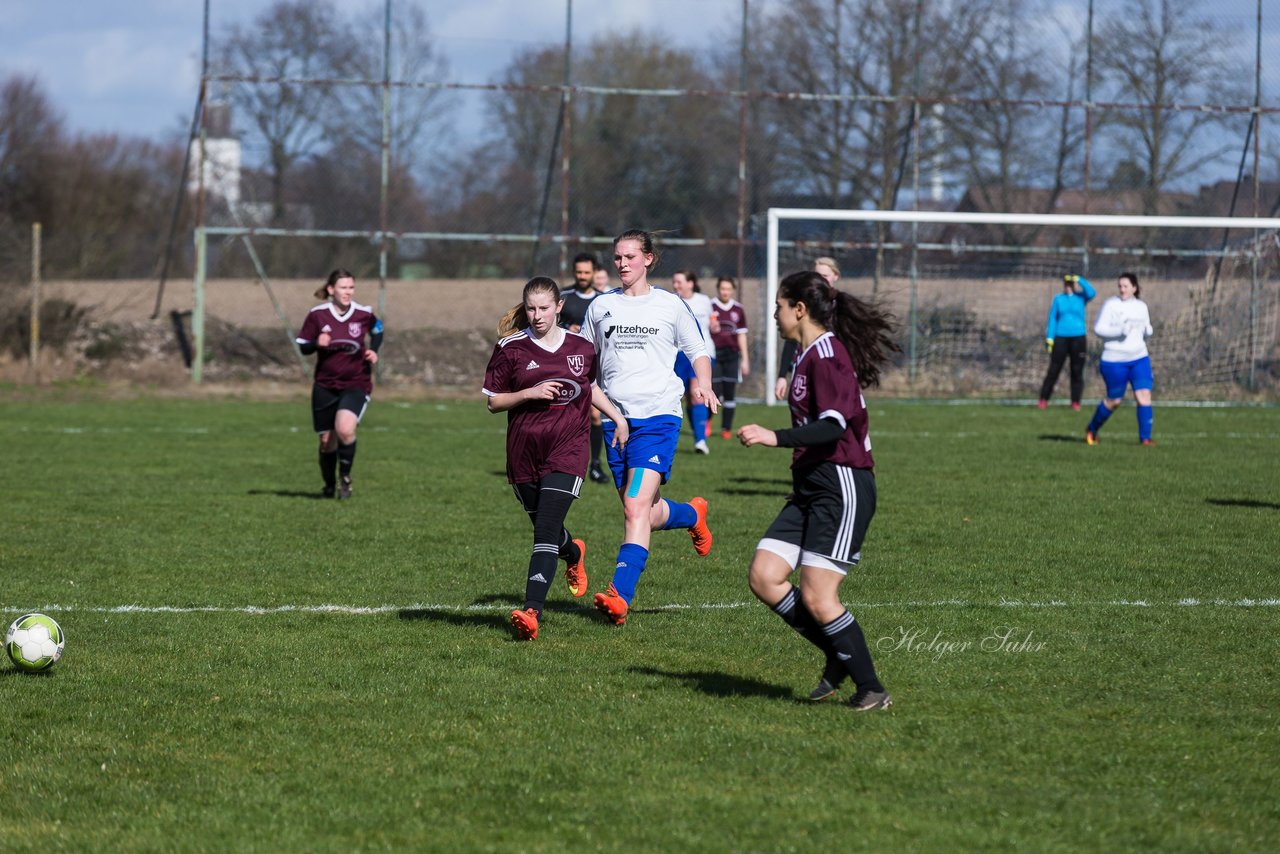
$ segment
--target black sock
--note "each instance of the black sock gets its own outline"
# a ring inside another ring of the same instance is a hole
[[[859,689],[878,691],[884,690],[877,677],[863,633],[851,613],[846,610],[839,617],[822,627],[822,631],[829,639],[836,652],[836,656],[843,664]]]
[[[553,489],[541,489],[538,495],[538,506],[533,514],[534,530],[534,544],[529,563],[526,585],[525,608],[535,608],[540,618],[550,585],[555,576],[558,561],[564,548],[563,544],[568,532],[563,525],[574,498],[573,494]],[[570,539],[570,547],[577,552]]]
[[[802,601],[799,589],[792,584],[788,593],[772,608],[783,620],[788,625],[825,654],[833,653],[833,649],[822,629]]]
[[[327,451],[321,450],[319,453],[319,463],[324,484],[327,489],[334,489],[336,482],[336,471],[338,459],[337,451]]]
[[[570,534],[566,528],[562,528],[561,540],[559,552],[559,557],[570,565],[577,563],[581,558],[580,550]]]
[[[599,465],[600,456],[603,446],[603,426],[593,424],[590,428],[590,443],[591,463],[594,467]]]
[[[356,452],[356,441],[353,441],[349,444],[345,444],[339,443],[336,454],[339,466],[339,473],[345,477],[350,477],[351,470]]]
[[[722,402],[722,408],[721,406],[723,430],[731,433],[736,407],[735,393],[736,394],[735,384],[726,383],[725,390],[726,397]]]

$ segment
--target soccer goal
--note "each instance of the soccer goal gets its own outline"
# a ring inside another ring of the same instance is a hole
[[[1280,218],[987,213],[770,208],[767,215],[766,285],[761,317],[771,317],[780,276],[811,267],[818,256],[833,256],[841,270],[840,289],[887,304],[899,321],[901,357],[882,382],[891,391],[924,395],[1030,396],[1036,392],[1046,369],[1045,327],[1050,301],[1062,290],[1064,274],[1088,278],[1098,291],[1087,312],[1090,328],[1103,301],[1116,293],[1116,277],[1123,271],[1137,274],[1156,329],[1149,346],[1159,391],[1197,399],[1235,399],[1280,394]],[[771,324],[761,324],[765,365],[776,371],[780,343]],[[1090,331],[1089,372],[1094,372],[1100,347]],[[772,383],[764,384],[767,402],[775,403]],[[1066,393],[1064,375],[1057,393]]]

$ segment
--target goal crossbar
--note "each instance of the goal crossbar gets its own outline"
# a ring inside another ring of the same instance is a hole
[[[766,310],[770,311],[776,300],[779,281],[779,223],[784,220],[795,220],[927,224],[1042,226],[1114,228],[1160,228],[1213,229],[1280,232],[1280,218],[1264,217],[1166,216],[1014,213],[935,211],[897,211],[799,208],[769,208],[767,212]],[[778,358],[777,335],[765,335],[765,357],[768,372],[773,370]],[[765,400],[770,405],[776,403],[773,382],[765,381]]]

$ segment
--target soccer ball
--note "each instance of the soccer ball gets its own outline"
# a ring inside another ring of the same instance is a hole
[[[65,642],[63,631],[56,621],[44,614],[32,613],[19,617],[10,625],[5,638],[5,647],[10,658],[19,669],[29,672],[39,672],[52,667],[61,658]]]

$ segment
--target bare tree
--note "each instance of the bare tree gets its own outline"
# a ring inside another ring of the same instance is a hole
[[[1230,34],[1211,18],[1198,15],[1198,0],[1124,0],[1122,7],[1102,20],[1095,50],[1097,64],[1114,100],[1144,105],[1110,114],[1107,125],[1119,161],[1128,160],[1144,173],[1144,213],[1156,214],[1160,195],[1166,188],[1226,155],[1233,146],[1210,138],[1210,131],[1222,128],[1229,118],[1221,112],[1177,108],[1209,103],[1250,103],[1237,81],[1252,79],[1247,68],[1229,54]]]
[[[28,238],[31,223],[36,221],[48,222],[57,175],[56,154],[63,138],[61,121],[35,77],[17,75],[6,79],[0,87],[0,270],[27,269],[29,256]]]
[[[247,27],[235,24],[228,28],[217,55],[222,72],[259,78],[328,79],[336,74],[335,58],[347,51],[350,41],[343,30],[330,0],[278,0]],[[315,84],[242,82],[233,85],[228,95],[235,109],[237,123],[246,121],[250,138],[245,145],[263,145],[270,178],[273,223],[284,221],[288,172],[298,161],[323,147],[330,118],[337,112],[331,85]]]

